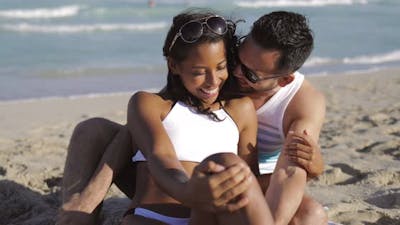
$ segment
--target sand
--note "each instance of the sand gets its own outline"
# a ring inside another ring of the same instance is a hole
[[[327,114],[320,141],[326,165],[324,174],[309,183],[307,191],[326,207],[330,220],[340,223],[354,225],[365,224],[394,225],[400,223],[400,69],[392,69],[383,71],[358,74],[336,75],[307,78],[326,95],[327,103]],[[48,99],[12,102],[0,102],[0,224],[26,224],[33,225],[54,224],[54,219],[60,203],[60,182],[62,178],[67,146],[73,129],[78,122],[91,117],[104,117],[122,123],[126,122],[126,105],[130,95],[125,93],[111,96]],[[104,205],[103,224],[117,224],[129,201],[113,186]]]

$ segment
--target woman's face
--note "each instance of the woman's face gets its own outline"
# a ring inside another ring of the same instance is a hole
[[[204,43],[197,45],[193,48],[190,51],[187,58],[183,61],[172,66],[172,71],[181,78],[182,82],[185,87],[191,94],[199,99],[205,106],[213,104],[215,102],[224,83],[228,77],[227,62],[224,43],[222,40],[214,43]]]

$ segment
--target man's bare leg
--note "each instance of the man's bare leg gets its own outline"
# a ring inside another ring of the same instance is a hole
[[[328,220],[327,215],[322,205],[305,193],[298,209],[289,224],[292,225],[304,225],[315,224],[317,225],[322,224],[326,225]],[[269,173],[257,177],[259,182],[262,187],[264,194],[267,189],[269,185],[270,177]]]
[[[64,173],[62,188],[62,194],[63,204],[62,208],[67,210],[60,210],[59,224],[96,224],[100,207],[89,213],[80,212],[79,208],[76,203],[81,196],[82,192],[87,188],[89,183],[95,183],[92,189],[103,189],[102,195],[99,203],[96,203],[95,208],[100,204],[113,179],[118,180],[118,185],[128,196],[132,196],[134,191],[131,187],[134,186],[135,178],[135,171],[129,169],[129,164],[130,157],[133,153],[130,141],[130,136],[124,126],[105,119],[97,118],[93,118],[82,122],[77,125],[72,135],[69,147]],[[129,182],[123,182],[124,177],[130,176]],[[100,194],[92,191],[88,193]],[[94,177],[97,184],[93,181]]]

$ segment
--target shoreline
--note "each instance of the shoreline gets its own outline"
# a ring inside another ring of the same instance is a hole
[[[400,92],[400,68],[395,68],[374,72],[355,74],[335,74],[323,76],[307,76],[306,78],[325,94],[327,105],[326,119],[321,134],[320,143],[325,162],[325,172],[317,179],[309,182],[307,192],[328,208],[329,220],[348,225],[371,224],[400,224],[400,170],[399,166],[400,154]],[[124,93],[42,99],[28,101],[0,102],[0,177],[0,209],[3,213],[0,217],[0,221],[7,223],[52,224],[60,201],[60,186],[69,138],[75,125],[86,118],[103,117],[123,124],[126,120],[126,106],[132,93]],[[123,213],[128,202],[117,189],[113,186],[104,205],[104,224],[113,225]]]
[[[82,94],[71,94],[69,95],[65,94],[46,96],[35,97],[31,98],[21,97],[4,99],[0,99],[0,104],[17,103],[21,103],[35,101],[44,101],[53,99],[86,98],[95,98],[104,96],[123,95],[131,94],[139,90],[143,90],[156,91],[162,88],[162,83],[161,85],[162,78],[155,74],[150,75],[151,80],[146,80],[148,77],[142,80],[142,82],[147,83],[141,85],[135,84],[133,89],[130,90],[125,87],[125,91],[106,91],[90,92]],[[332,73],[324,72],[312,74],[305,72],[299,71],[304,74],[305,74],[307,79],[311,79],[320,77],[335,76],[350,76],[354,75],[363,74],[380,73],[386,71],[391,71],[400,70],[400,67],[396,66],[391,67],[373,67],[368,69],[362,70],[351,70],[344,72],[338,72]],[[139,79],[138,75],[133,75],[128,78],[129,82],[134,82],[133,78]]]

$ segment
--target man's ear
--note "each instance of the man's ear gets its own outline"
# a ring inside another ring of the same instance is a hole
[[[173,74],[179,74],[178,70],[178,66],[175,60],[171,59],[173,58],[168,57],[167,62],[168,62],[168,66],[170,70]]]
[[[294,80],[294,75],[293,73],[288,75],[287,75],[279,78],[278,81],[278,85],[282,87],[284,87],[289,84]]]

